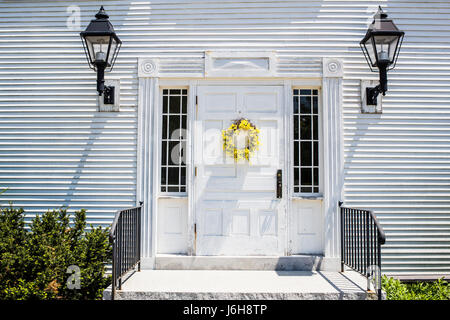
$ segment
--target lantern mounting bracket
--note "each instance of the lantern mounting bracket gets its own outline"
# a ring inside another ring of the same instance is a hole
[[[105,86],[104,93],[104,104],[113,104],[115,103],[114,99],[115,91],[115,87],[113,86]]]
[[[377,105],[377,99],[380,92],[380,85],[376,85],[378,86],[370,88],[368,86],[366,89],[366,104],[369,105]]]
[[[380,83],[376,86],[371,88],[366,88],[366,104],[369,105],[377,105],[377,98],[380,93],[384,96],[386,95],[384,94],[388,91],[387,80],[387,68],[389,64],[389,62],[380,60],[378,62],[379,76],[380,80],[379,78]]]

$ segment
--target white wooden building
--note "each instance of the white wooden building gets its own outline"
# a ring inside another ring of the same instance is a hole
[[[70,212],[85,207],[90,224],[110,226],[116,211],[143,202],[142,267],[155,268],[159,257],[200,256],[283,256],[303,254],[323,255],[324,270],[340,270],[340,255],[338,201],[343,201],[346,206],[374,210],[388,238],[382,252],[384,274],[438,276],[450,273],[450,2],[446,0],[311,0],[219,0],[188,0],[22,1],[0,0],[0,187],[9,189],[0,197],[1,203],[24,207],[29,217],[60,206],[68,206]],[[378,113],[362,111],[361,80],[378,80],[378,74],[370,72],[359,45],[379,4],[406,34],[396,68],[388,73],[389,90]],[[88,68],[79,35],[99,9],[103,4],[123,44],[112,72],[105,75],[120,88],[119,111],[103,111],[99,106],[94,72]],[[223,155],[221,131],[241,116],[250,120],[260,129],[260,146],[250,162],[236,163]],[[183,164],[170,163],[169,151],[180,143],[185,151]],[[282,198],[276,198],[276,170],[282,170]],[[294,128],[298,121],[311,121],[307,133]],[[173,135],[180,128],[188,129],[180,135]]]

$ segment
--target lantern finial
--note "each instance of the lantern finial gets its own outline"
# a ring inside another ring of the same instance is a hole
[[[101,6],[100,10],[98,12],[95,16],[97,19],[108,19],[109,17],[107,13],[106,15],[106,13],[103,6]]]
[[[379,5],[378,10],[374,17],[374,20],[386,19],[388,16],[383,10],[381,6],[380,7]]]

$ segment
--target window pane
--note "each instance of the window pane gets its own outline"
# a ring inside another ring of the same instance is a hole
[[[169,139],[179,139],[180,130],[180,116],[178,115],[170,115],[169,118]]]
[[[314,166],[318,166],[319,164],[319,154],[318,149],[319,147],[318,142],[314,142],[314,152],[313,156],[314,160]]]
[[[186,131],[187,127],[187,116],[182,116],[182,129],[185,129]],[[185,139],[188,137],[182,137]],[[187,134],[185,133],[184,133],[185,135]]]
[[[161,184],[164,184],[165,186],[166,182],[166,169],[167,168],[163,167],[161,169]]]
[[[168,113],[168,96],[163,96],[163,113]],[[165,91],[167,91],[166,89]]]
[[[187,145],[185,141],[179,144],[180,146],[180,151],[179,149],[180,157],[180,163],[178,164],[185,165],[186,163],[187,149]],[[185,166],[183,167],[182,165],[183,169]]]
[[[300,95],[311,95],[311,90],[307,89],[304,89],[300,90]]]
[[[294,96],[293,99],[294,99],[293,102],[293,112],[294,114],[298,114],[299,112],[299,98],[298,96]]]
[[[300,116],[300,138],[303,140],[307,139],[311,139],[311,116]]]
[[[170,141],[169,144],[169,155],[168,153],[169,161],[169,165],[178,165],[179,163],[179,142],[177,141]]]
[[[312,183],[316,186],[319,185],[319,172],[318,168],[314,168],[313,170],[314,170],[313,182],[315,183]]]
[[[169,111],[171,114],[175,114],[180,113],[181,108],[180,107],[181,101],[181,97],[179,96],[171,96],[169,103]]]
[[[312,169],[310,168],[302,168],[301,171],[301,184],[302,186],[307,185],[305,186],[312,185]]]
[[[292,116],[294,117],[294,138],[295,140],[299,139],[299,116],[296,115]]]
[[[313,96],[313,112],[314,114],[318,114],[318,98],[317,96]]]
[[[161,163],[162,165],[166,165],[167,163],[167,141],[162,141],[161,156]]]
[[[179,168],[177,167],[169,167],[168,170],[168,184],[171,185],[178,185],[179,183]]]
[[[294,183],[295,185],[299,185],[299,168],[294,168]]]
[[[318,116],[315,116],[314,114],[313,119],[313,138],[314,140],[318,140]]]
[[[167,128],[168,116],[164,115],[162,117],[162,137],[163,139],[167,139]]]
[[[180,185],[186,185],[186,167],[182,167],[181,170],[180,176],[181,182],[180,180]]]
[[[182,113],[187,114],[187,95],[184,95],[182,98]],[[184,89],[183,91],[185,91]]]
[[[303,114],[307,114],[311,113],[311,97],[309,96],[301,96],[300,104],[301,104],[300,108],[300,112]]]
[[[312,143],[308,141],[302,141],[301,144],[301,166],[311,166],[312,164]]]

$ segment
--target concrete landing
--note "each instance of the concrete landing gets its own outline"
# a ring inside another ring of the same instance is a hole
[[[183,300],[187,299],[198,300],[212,299],[239,300],[269,299],[274,300],[329,300],[348,299],[352,300],[371,299],[376,299],[376,294],[372,292],[366,292],[367,284],[366,279],[354,271],[347,271],[343,273],[336,272],[306,271],[267,271],[217,270],[144,270],[133,274],[122,284],[122,290],[116,292],[116,300],[155,300],[170,299]],[[111,288],[104,291],[104,299],[111,299]]]

